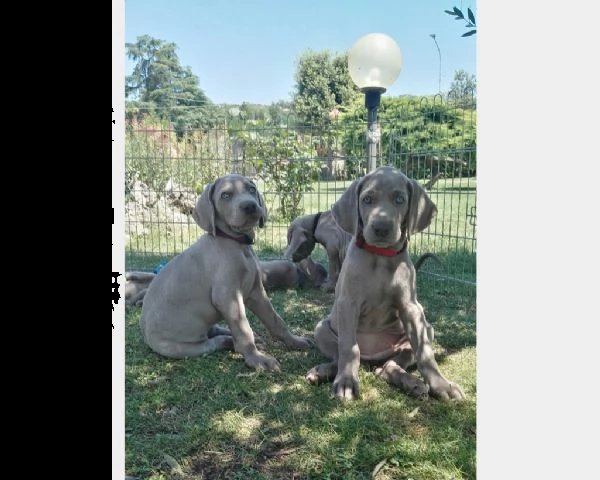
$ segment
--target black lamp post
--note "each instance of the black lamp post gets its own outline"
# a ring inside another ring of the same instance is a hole
[[[354,82],[365,95],[365,104],[368,114],[368,173],[376,168],[377,144],[381,136],[380,130],[377,123],[377,110],[380,104],[381,95],[398,78],[402,64],[402,57],[400,49],[394,40],[387,35],[380,33],[372,33],[361,37],[350,50],[348,57],[349,74]]]

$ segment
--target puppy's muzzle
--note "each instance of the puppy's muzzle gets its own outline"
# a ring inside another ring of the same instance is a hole
[[[251,216],[255,215],[257,213],[258,209],[258,205],[253,201],[244,201],[240,203],[239,207],[246,215]]]
[[[306,258],[310,255],[311,251],[310,253],[308,246],[304,245],[303,245],[297,249],[292,255],[292,261],[294,262],[298,262]]]
[[[380,239],[386,239],[388,236],[392,228],[391,222],[384,220],[375,220],[372,224],[371,228],[376,237]]]

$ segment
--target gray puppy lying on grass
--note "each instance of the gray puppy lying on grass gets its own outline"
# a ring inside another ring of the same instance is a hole
[[[132,305],[141,306],[143,302],[143,299],[152,280],[156,277],[156,273],[133,271],[131,272],[126,272],[125,277],[126,281],[125,288],[125,304]]]
[[[327,271],[321,263],[313,261],[309,256],[299,262],[295,263],[289,260],[277,260],[261,261],[260,266],[263,284],[266,290],[305,288],[319,288],[326,281],[327,275]]]
[[[262,283],[266,290],[305,288],[319,288],[325,281],[327,277],[327,271],[321,263],[314,261],[309,257],[296,263],[284,259],[280,260],[265,260],[259,262]],[[131,305],[141,306],[149,285],[156,276],[155,273],[134,271],[126,272],[125,297],[126,304]]]
[[[296,263],[286,260],[265,260],[259,262],[262,283],[266,290],[305,288],[319,288],[325,283],[328,274],[326,268],[319,262],[315,262],[309,257]],[[126,304],[131,305],[141,306],[150,282],[156,277],[156,273],[134,271],[126,272],[125,299]],[[418,257],[414,263],[415,271],[419,270],[424,261],[430,258],[440,265],[441,261],[435,254],[428,252]]]

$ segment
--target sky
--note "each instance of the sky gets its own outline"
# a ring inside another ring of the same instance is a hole
[[[471,7],[477,18],[476,1],[432,0],[382,0],[375,2],[352,0],[252,0],[205,1],[191,0],[125,0],[125,42],[134,43],[139,36],[145,35],[176,44],[180,64],[189,67],[198,78],[200,87],[214,103],[246,103],[270,104],[279,100],[291,100],[295,82],[296,62],[300,55],[308,51],[329,51],[334,55],[346,52],[363,36],[369,33],[385,33],[394,39],[400,48],[403,60],[402,69],[398,78],[388,89],[385,95],[395,96],[404,94],[423,95],[438,93],[440,70],[442,91],[448,90],[456,71],[461,69],[476,74],[475,53],[477,35],[461,37],[468,30],[463,20],[457,20],[443,11],[456,6],[465,10]],[[134,64],[126,58],[125,73],[130,74]],[[435,33],[440,53],[430,35]]]

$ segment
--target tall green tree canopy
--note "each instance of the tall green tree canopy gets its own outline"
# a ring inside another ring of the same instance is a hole
[[[329,115],[334,107],[343,107],[350,104],[355,97],[361,94],[354,84],[348,72],[347,59],[347,53],[335,56],[328,51],[317,52],[309,50],[304,53],[298,58],[295,79],[296,83],[293,98],[294,110],[301,118],[310,123],[320,123],[329,119]]]
[[[459,160],[468,161],[469,175],[476,174],[476,110],[469,106],[435,96],[426,97],[412,96],[391,97],[383,95],[378,112],[378,121],[381,126],[381,155],[387,163],[396,164],[402,168],[402,164],[411,154],[434,154],[443,157],[449,156]],[[341,117],[341,137],[342,149],[346,157],[346,164],[350,174],[355,175],[359,172],[353,170],[357,159],[365,157],[366,108],[356,101]],[[412,178],[425,178],[431,172],[426,169],[411,172]],[[459,163],[449,163],[445,172],[448,176],[453,175],[452,169],[461,167]]]
[[[126,76],[125,83],[125,97],[129,100],[128,111],[140,109],[149,113],[156,113],[163,118],[168,118],[175,126],[178,131],[188,128],[206,127],[209,122],[212,103],[199,85],[198,77],[192,73],[190,67],[185,67],[181,65],[176,52],[177,47],[175,43],[162,41],[145,34],[137,38],[135,43],[125,43],[127,57],[135,62],[132,73]]]

